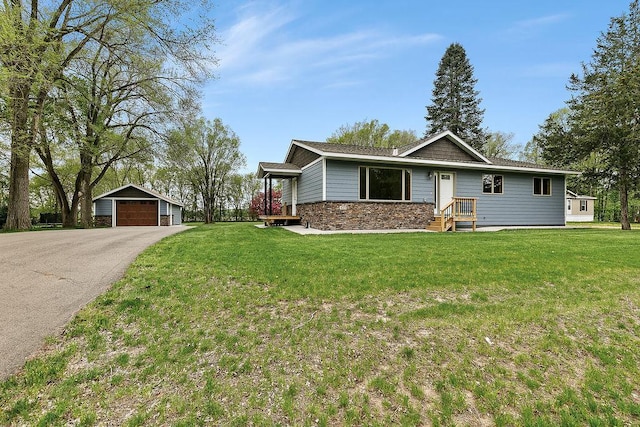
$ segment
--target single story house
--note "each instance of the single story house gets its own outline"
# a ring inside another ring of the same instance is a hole
[[[431,228],[443,230],[474,226],[556,226],[565,224],[566,176],[576,172],[511,160],[485,157],[449,130],[402,147],[392,148],[377,148],[296,140],[292,141],[283,163],[259,163],[258,177],[264,179],[264,188],[271,188],[273,179],[282,180],[284,214],[298,218],[303,225],[321,230],[378,229],[412,229]]]
[[[156,226],[160,225],[165,226],[182,224],[182,204],[156,192],[133,184],[128,184],[103,194],[93,199],[93,207],[94,219],[96,226]]]
[[[596,198],[594,197],[579,195],[567,189],[566,196],[566,210],[567,208],[566,220],[574,222],[590,222],[594,221],[594,206]]]

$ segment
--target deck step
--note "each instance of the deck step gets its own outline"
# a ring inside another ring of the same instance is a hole
[[[427,230],[439,232],[441,231],[441,226],[442,218],[438,216],[431,220],[428,226],[427,225]]]

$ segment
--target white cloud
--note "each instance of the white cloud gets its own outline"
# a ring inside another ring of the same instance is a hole
[[[223,47],[217,54],[220,60],[220,72],[230,81],[255,85],[266,85],[290,81],[302,76],[310,76],[322,73],[327,78],[352,70],[355,65],[367,63],[389,57],[403,49],[432,43],[443,38],[437,34],[401,35],[391,34],[374,29],[368,29],[314,37],[297,36],[296,27],[305,27],[301,17],[293,9],[280,6],[264,11],[249,6],[241,8],[238,21],[222,33]],[[339,87],[345,85],[340,81],[348,81],[350,86],[358,83],[353,76],[349,77],[341,76],[339,82],[322,82],[325,87]]]
[[[528,33],[532,31],[535,31],[541,28],[561,23],[565,21],[569,18],[569,14],[554,14],[525,20],[517,21],[510,27],[509,32],[514,33]]]
[[[259,52],[264,46],[269,36],[293,20],[294,17],[281,7],[264,14],[250,14],[244,17],[223,33],[222,40],[223,48],[218,51],[218,55],[221,60],[221,67],[227,68],[240,67],[251,62],[253,55]]]

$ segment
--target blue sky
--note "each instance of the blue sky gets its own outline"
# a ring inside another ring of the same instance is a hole
[[[455,41],[463,45],[472,64],[485,113],[483,126],[490,130],[515,133],[513,142],[524,145],[550,113],[562,107],[570,95],[566,88],[569,76],[580,71],[581,63],[589,61],[599,35],[607,29],[610,18],[628,11],[629,0],[563,0],[509,1],[345,0],[252,1],[220,0],[210,12],[215,19],[220,43],[214,46],[219,62],[217,77],[203,88],[203,115],[209,119],[218,117],[235,131],[242,141],[241,149],[247,158],[247,171],[255,171],[259,161],[282,161],[292,139],[323,141],[342,125],[373,118],[388,124],[392,129],[415,130],[420,137],[426,129],[425,106],[429,104],[438,63],[448,46]]]

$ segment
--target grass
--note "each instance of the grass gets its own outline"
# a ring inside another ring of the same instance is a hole
[[[637,255],[640,233],[614,230],[529,230],[483,233],[299,236],[278,228],[257,229],[249,224],[219,224],[199,227],[171,237],[144,252],[113,288],[79,313],[60,337],[51,339],[41,354],[28,362],[22,372],[0,384],[0,424],[5,425],[261,425],[594,425],[631,425],[640,423],[640,259]]]

